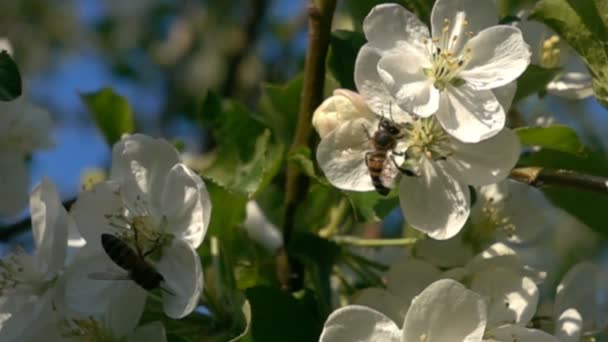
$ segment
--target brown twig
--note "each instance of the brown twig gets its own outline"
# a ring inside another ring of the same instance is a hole
[[[336,0],[310,0],[308,12],[309,40],[305,63],[300,106],[294,140],[290,149],[290,153],[309,145],[312,127],[311,122],[312,113],[321,104],[323,97],[323,88],[325,77],[325,64],[329,46],[332,20],[336,5]],[[301,174],[297,165],[287,164],[286,185],[284,203],[285,209],[283,230],[284,246],[288,246],[292,236],[294,228],[295,213],[298,205],[302,200],[308,188],[308,179]],[[282,287],[287,290],[296,288],[301,281],[301,275],[293,272],[300,268],[289,258],[286,247],[279,251],[277,258],[277,275]]]
[[[541,187],[547,185],[558,185],[564,187],[571,187],[606,194],[608,194],[608,178],[580,173],[572,170],[556,169],[551,169],[540,167],[522,167],[511,170],[510,178],[522,182],[526,183],[535,187]]]

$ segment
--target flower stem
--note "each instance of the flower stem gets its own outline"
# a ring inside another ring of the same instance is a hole
[[[290,148],[290,153],[309,145],[311,133],[311,118],[314,110],[322,101],[325,76],[325,64],[329,46],[332,20],[337,0],[310,0],[308,12],[309,40],[305,63],[301,97],[294,140]],[[283,231],[284,245],[288,246],[293,232],[296,209],[308,190],[308,178],[302,174],[296,164],[288,163],[287,168],[284,204],[285,209]],[[277,275],[283,289],[297,290],[293,284],[297,284],[302,275],[294,274],[292,270],[292,262],[287,253],[286,248],[282,248],[277,255]]]
[[[397,246],[410,246],[416,243],[419,240],[416,238],[407,238],[385,239],[369,239],[352,236],[336,236],[331,239],[336,243],[342,245],[346,245],[362,247],[374,247]]]
[[[511,170],[510,178],[518,181],[523,182],[535,187],[542,187],[546,185],[555,185],[576,188],[606,194],[608,194],[608,178],[581,173],[572,170],[558,169],[552,169],[540,167],[522,167]]]

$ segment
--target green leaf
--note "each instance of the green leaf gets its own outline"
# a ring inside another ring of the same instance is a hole
[[[608,222],[608,212],[606,204],[606,195],[577,189],[556,186],[549,186],[541,188],[542,190],[552,203],[568,212],[597,232],[608,238],[608,227],[605,222]],[[573,170],[599,176],[608,177],[608,160],[604,157],[590,151],[585,151],[583,156],[545,149],[529,155],[523,156],[519,164],[522,166],[540,166],[549,168]]]
[[[17,65],[8,53],[8,52],[4,50],[0,52],[0,101],[10,101],[20,96],[22,92],[22,83],[20,74]]]
[[[319,184],[327,186],[331,186],[330,184],[324,176],[319,174],[316,172],[314,164],[312,160],[310,148],[306,147],[302,147],[296,151],[290,153],[288,157],[288,161],[296,164],[304,174],[310,178],[318,182]]]
[[[282,342],[286,341],[295,342],[304,342],[317,341],[321,331],[321,323],[315,312],[308,307],[304,301],[298,300],[286,292],[274,287],[264,286],[257,286],[246,290],[246,295],[251,307],[251,334],[254,341],[273,342]]]
[[[354,81],[354,72],[355,62],[359,49],[367,42],[363,34],[359,32],[340,30],[332,31],[328,61],[328,66],[331,71],[342,87],[347,89],[356,90],[356,87]]]
[[[203,106],[202,120],[212,130],[212,134],[218,147],[215,153],[217,158],[202,176],[236,194],[250,198],[267,186],[279,170],[283,154],[283,145],[272,141],[270,131],[246,109],[237,103],[229,101],[223,101],[210,92]]]
[[[544,23],[559,34],[582,58],[588,67],[593,78],[593,88],[597,99],[604,107],[608,107],[608,71],[606,67],[608,63],[608,42],[606,38],[606,28],[600,13],[606,13],[608,5],[606,0],[588,0],[584,1],[574,0],[541,0],[537,4],[530,18]],[[598,11],[598,7],[603,11]]]
[[[302,86],[302,74],[283,85],[262,84],[261,95],[260,100],[258,105],[260,114],[258,119],[271,129],[273,134],[286,146],[290,145],[293,139],[296,124]]]
[[[498,0],[497,3],[499,14],[501,21],[506,17],[515,14],[521,9],[528,5],[532,5],[535,0]]]
[[[531,64],[517,80],[517,90],[513,102],[516,102],[520,100],[536,93],[542,93],[545,89],[548,83],[552,81],[557,76],[561,69],[557,68],[553,68],[549,69],[534,65]]]
[[[576,132],[570,127],[562,125],[553,125],[546,127],[528,127],[516,128],[515,130],[523,146],[537,146],[548,149],[575,154],[581,154],[584,150],[584,146],[581,142]]]
[[[395,191],[393,191],[386,197],[374,192],[349,192],[345,193],[352,207],[355,219],[359,222],[376,222],[380,221],[390,213],[390,211],[399,205],[399,201]]]
[[[111,146],[116,142],[120,140],[121,136],[126,133],[132,133],[134,130],[134,120],[132,110],[127,100],[123,97],[117,94],[110,88],[104,88],[99,91],[90,93],[81,94],[82,99],[92,114],[94,119],[104,136],[108,144]]]

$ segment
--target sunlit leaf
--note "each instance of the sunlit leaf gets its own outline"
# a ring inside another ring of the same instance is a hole
[[[584,150],[584,146],[581,142],[576,132],[570,127],[562,125],[554,125],[546,127],[524,127],[515,129],[520,141],[523,146],[535,146],[573,154],[581,154]]]
[[[90,93],[81,94],[81,97],[91,113],[94,119],[109,145],[112,145],[119,140],[123,134],[134,132],[134,120],[132,110],[127,100],[123,97],[116,93],[110,88],[104,88],[99,91]]]
[[[516,102],[522,99],[537,93],[542,93],[545,89],[548,83],[552,81],[557,76],[561,69],[557,68],[548,69],[535,65],[529,65],[523,74],[517,79],[517,90],[513,102]]]

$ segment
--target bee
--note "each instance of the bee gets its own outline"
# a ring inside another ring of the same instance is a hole
[[[404,137],[404,135],[399,127],[393,120],[382,117],[378,123],[377,129],[372,136],[364,125],[364,128],[369,141],[372,146],[373,150],[365,153],[365,162],[369,172],[373,186],[379,194],[385,196],[391,191],[383,183],[381,177],[388,155],[388,151],[392,152],[390,158],[398,170],[409,176],[416,175],[410,170],[400,167],[393,156],[401,156],[406,155],[405,152],[398,152],[394,150],[398,140]]]
[[[144,259],[156,249],[154,248],[144,254],[137,246],[134,250],[125,242],[119,238],[111,234],[101,234],[101,243],[105,252],[113,262],[124,270],[129,273],[124,277],[109,277],[106,275],[92,274],[92,278],[97,279],[129,279],[133,281],[138,285],[146,290],[152,290],[160,287],[160,283],[164,280],[163,276],[157,271],[155,267]]]

